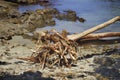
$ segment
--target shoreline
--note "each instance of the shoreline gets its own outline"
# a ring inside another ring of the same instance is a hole
[[[28,12],[23,13],[25,14],[20,14],[15,7],[11,6],[13,3],[6,2],[2,2],[6,4],[0,4],[0,9],[3,10],[0,14],[5,14],[4,16],[0,16],[1,17],[0,22],[0,28],[1,26],[0,33],[0,79],[3,80],[41,80],[39,79],[46,80],[59,80],[57,79],[64,80],[92,80],[104,80],[119,80],[120,76],[120,49],[120,44],[119,40],[108,41],[108,44],[105,44],[107,41],[99,41],[95,43],[95,41],[91,42],[88,42],[85,44],[80,43],[80,53],[81,53],[88,57],[81,59],[80,57],[76,64],[71,67],[72,68],[68,68],[62,67],[64,68],[59,68],[55,66],[51,69],[47,68],[43,69],[45,70],[41,70],[40,65],[39,63],[34,63],[18,59],[17,60],[17,56],[22,58],[30,56],[32,53],[31,49],[34,49],[36,40],[38,36],[35,34],[34,30],[38,27],[43,27],[47,25],[55,25],[55,23],[51,14],[53,15],[60,13],[55,9],[48,9],[38,10],[35,12],[32,11]],[[74,15],[77,14],[73,11],[68,11],[70,12],[64,15],[61,15],[57,16],[61,19],[65,16],[69,14],[73,14],[72,18],[68,16],[66,19],[68,19],[72,21],[76,20],[77,16]],[[30,32],[34,33],[32,37],[26,34]],[[50,16],[42,14],[43,12],[47,14]],[[48,20],[47,24],[46,24],[45,20]],[[45,21],[42,21],[44,17]],[[95,44],[98,43],[99,45]],[[42,19],[40,18],[43,17]],[[104,55],[107,54],[109,55]],[[108,71],[109,73],[106,72]]]

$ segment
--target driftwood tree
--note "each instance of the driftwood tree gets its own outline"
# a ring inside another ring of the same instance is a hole
[[[73,61],[76,61],[78,57],[77,55],[79,50],[78,50],[77,46],[78,48],[78,42],[77,44],[76,40],[81,39],[86,40],[97,39],[105,37],[107,37],[120,36],[120,32],[109,32],[103,33],[91,34],[89,33],[95,32],[95,31],[105,27],[115,22],[120,20],[120,16],[118,16],[106,22],[96,26],[83,32],[78,34],[69,35],[68,36],[66,31],[64,31],[61,33],[58,32],[54,30],[44,32],[40,33],[37,34],[39,34],[39,38],[37,42],[36,46],[34,50],[31,51],[33,51],[33,55],[32,53],[31,57],[27,58],[19,58],[22,59],[27,60],[35,62],[39,62],[41,64],[42,68],[49,67],[53,67],[54,65],[59,66],[64,66],[62,65],[69,67],[75,62]]]
[[[81,38],[93,32],[94,32],[100,29],[104,28],[108,26],[111,24],[115,23],[116,21],[120,21],[120,16],[118,16],[111,19],[110,20],[103,23],[87,30],[82,32],[82,33],[79,33],[79,34],[73,34],[73,35],[69,35],[69,36],[67,36],[69,40],[70,39],[70,40],[76,40]],[[114,33],[112,34],[112,33],[109,33],[109,38],[111,34],[111,38],[113,36]],[[119,36],[119,33],[117,34],[115,32],[116,36]],[[105,33],[104,35],[106,35]],[[108,32],[107,35],[108,35]],[[107,36],[104,36],[107,37]],[[100,34],[99,34],[100,35]],[[103,34],[102,35],[103,35]],[[115,36],[115,35],[114,35]],[[98,38],[99,38],[99,37]],[[100,37],[101,38],[101,37]]]

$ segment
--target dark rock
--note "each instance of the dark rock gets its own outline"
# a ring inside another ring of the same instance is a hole
[[[56,18],[60,20],[65,20],[65,16],[67,15],[63,14],[58,14],[57,13]]]
[[[112,58],[108,57],[95,57],[94,59],[94,63],[99,64],[103,66],[112,66],[115,62],[116,61]]]
[[[16,75],[12,75],[6,72],[0,72],[0,80],[55,80],[55,79],[47,77],[49,78],[46,78],[42,77],[42,73],[38,71],[36,72],[28,71],[26,72],[22,73],[24,74]]]
[[[80,18],[78,17],[79,22],[85,23],[83,22],[87,21],[83,18]]]
[[[15,16],[19,14],[16,10],[18,6],[17,4],[12,3],[1,0],[0,3],[0,20],[5,18],[5,19],[9,17],[11,15],[15,15]]]
[[[21,3],[30,4],[39,2],[39,0],[5,0],[10,2]]]
[[[54,14],[52,13],[57,13],[53,10],[55,9],[40,9],[36,10],[35,12],[33,11],[31,11],[23,13],[23,15],[21,17],[22,23],[26,25],[27,26],[26,29],[30,31],[34,31],[35,28],[39,27],[50,26],[54,26],[55,24],[55,20],[54,20],[52,15]]]
[[[120,74],[119,70],[118,70],[114,68],[109,68],[101,67],[95,70],[97,74],[98,73],[102,75],[100,76],[108,77],[109,79],[110,80],[119,80],[120,78]]]
[[[10,64],[10,63],[2,61],[0,61],[0,65],[5,65]]]
[[[66,19],[72,21],[76,21],[77,20],[77,16],[75,11],[74,11],[69,10],[65,12],[67,13]]]
[[[66,10],[68,11],[64,11],[64,13],[60,13],[56,15],[56,18],[60,20],[75,21],[77,20],[76,12],[71,10]]]

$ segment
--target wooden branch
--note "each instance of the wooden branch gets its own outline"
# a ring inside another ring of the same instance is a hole
[[[115,23],[115,22],[120,20],[120,16],[116,16],[118,17],[115,17],[111,19],[110,20],[103,23],[94,27],[87,30],[81,33],[77,34],[70,35],[66,36],[69,38],[67,39],[73,40],[77,40],[91,33],[103,28],[113,23]]]
[[[120,32],[104,32],[106,33],[102,33],[90,34],[87,35],[80,39],[83,40],[94,40],[106,37],[120,37]]]

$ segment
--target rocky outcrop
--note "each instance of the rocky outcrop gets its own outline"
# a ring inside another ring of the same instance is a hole
[[[11,24],[8,22],[0,22],[0,39],[7,39],[11,36],[16,35],[22,35],[26,32],[23,27],[22,29],[22,26],[18,26],[18,24],[12,24],[11,22]]]
[[[28,3],[26,4],[36,3],[40,1],[38,0],[5,0],[7,1],[19,3]]]
[[[35,28],[39,27],[50,26],[54,26],[55,24],[55,20],[53,18],[54,9],[39,9],[35,11],[29,11],[22,14],[21,19],[22,23],[26,24],[29,28],[30,32],[31,30],[30,29],[34,30]]]

